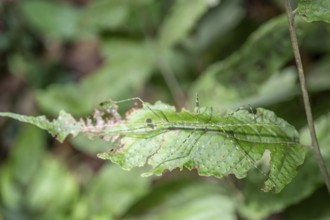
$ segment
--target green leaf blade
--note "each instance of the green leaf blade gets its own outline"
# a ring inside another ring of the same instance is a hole
[[[30,116],[23,116],[11,113],[0,113],[0,115],[35,125],[47,131],[61,141],[71,133],[74,137],[79,133],[88,137],[99,137],[111,142],[119,147],[108,152],[97,155],[103,159],[109,159],[113,162],[119,164],[124,170],[130,170],[135,167],[152,166],[143,176],[162,175],[164,171],[178,168],[196,169],[201,176],[214,176],[218,178],[232,174],[239,178],[245,178],[250,169],[255,168],[265,177],[266,181],[263,190],[268,191],[280,192],[296,176],[296,168],[304,162],[305,150],[299,143],[299,135],[295,128],[282,119],[278,118],[273,112],[260,108],[254,113],[244,110],[239,110],[231,113],[223,114],[218,113],[211,108],[203,108],[194,113],[184,110],[177,112],[174,107],[160,102],[151,105],[140,100],[143,104],[142,108],[134,108],[128,112],[125,119],[121,119],[117,112],[116,102],[102,110],[95,110],[93,117],[77,121],[68,113],[61,111],[58,118],[50,121],[43,116],[36,117]],[[266,151],[270,152],[271,158],[262,169],[258,164]]]
[[[181,0],[175,2],[172,10],[169,16],[165,21],[161,29],[160,34],[160,45],[164,47],[170,47],[181,41],[188,35],[190,31],[198,20],[208,9],[210,5],[207,1],[199,0],[192,2],[188,0]]]
[[[321,21],[325,22],[330,23],[330,2],[327,0],[300,0],[298,5],[297,12],[300,15],[308,22]]]
[[[243,110],[225,115],[216,114],[210,109],[205,109],[199,114],[186,111],[176,112],[170,107],[160,102],[153,105],[145,104],[144,108],[135,111],[128,117],[126,126],[134,132],[123,137],[119,143],[122,147],[109,153],[103,153],[98,156],[103,159],[109,159],[128,170],[140,166],[149,165],[153,168],[147,172],[144,176],[155,175],[160,175],[166,170],[181,169],[185,167],[189,169],[197,169],[200,175],[207,176],[214,176],[219,178],[233,173],[238,178],[244,178],[249,170],[254,167],[258,169],[257,164],[266,150],[270,151],[272,158],[269,165],[270,175],[263,173],[267,178],[264,190],[278,192],[291,181],[296,174],[295,170],[304,160],[305,151],[299,143],[298,133],[293,127],[283,120],[276,117],[274,113],[263,109],[258,109],[255,115]],[[141,126],[145,123],[144,130],[134,130],[137,124]]]
[[[24,18],[31,27],[36,31],[45,37],[50,39],[57,40],[67,40],[75,38],[79,31],[79,27],[78,23],[79,19],[79,11],[74,8],[64,4],[56,4],[51,1],[47,1],[34,0],[22,2],[20,6],[22,11],[24,15]]]
[[[54,119],[53,121],[49,121],[45,116],[25,116],[13,113],[4,112],[0,112],[0,116],[7,117],[18,120],[19,121],[31,124],[36,126],[44,130],[46,130],[53,136],[57,139],[62,142],[67,136],[71,134],[75,136],[80,132],[82,128],[80,124],[76,122],[74,118],[69,114],[63,111],[61,111],[59,115],[58,119]]]
[[[194,84],[190,92],[191,103],[193,103],[196,92],[206,105],[211,105],[224,110],[235,108],[246,105],[259,106],[266,106],[273,101],[284,100],[291,96],[295,89],[295,78],[296,74],[291,74],[286,71],[281,73],[282,69],[292,57],[292,52],[286,16],[279,16],[270,20],[251,34],[241,48],[223,60],[218,61],[207,68],[201,76]],[[271,85],[277,88],[279,83],[284,89],[275,94],[273,92],[265,91],[265,88],[269,89],[271,81],[274,76],[276,85]],[[297,28],[302,26],[300,21],[297,19]],[[274,48],[274,42],[278,45]],[[304,34],[304,28],[301,33]]]
[[[38,107],[49,114],[56,115],[61,109],[76,115],[86,115],[91,113],[96,105],[110,97],[117,99],[122,99],[140,90],[152,72],[155,62],[152,51],[152,47],[145,42],[140,42],[113,38],[103,42],[102,47],[106,62],[97,70],[77,83],[57,84],[51,85],[44,90],[37,90],[36,99]],[[81,101],[81,97],[84,97],[84,101]]]

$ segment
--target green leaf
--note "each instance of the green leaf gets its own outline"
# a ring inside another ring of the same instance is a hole
[[[303,17],[307,22],[320,21],[330,23],[330,2],[327,0],[300,0],[298,4],[297,13]]]
[[[129,5],[127,1],[119,0],[112,1],[106,0],[98,0],[92,2],[86,6],[82,12],[80,19],[80,27],[88,34],[96,32],[105,29],[115,30],[125,25],[129,15]]]
[[[235,1],[221,1],[221,5],[211,10],[199,21],[198,25],[195,29],[192,37],[187,43],[185,40],[185,45],[192,50],[197,52],[206,51],[215,45],[216,45],[219,40],[229,36],[229,32],[233,30],[243,19],[245,14],[243,0],[237,0]],[[217,48],[217,51],[221,50],[221,48]],[[225,45],[228,46],[228,44]]]
[[[269,21],[263,25],[251,35],[240,49],[224,60],[218,62],[210,66],[192,88],[191,93],[191,97],[195,97],[196,92],[206,105],[217,105],[215,106],[222,109],[231,108],[235,108],[251,102],[260,104],[260,102],[268,100],[261,96],[262,90],[259,86],[271,80],[271,75],[278,74],[292,56],[292,52],[289,33],[287,25],[287,18],[284,16],[280,16]],[[291,76],[285,76],[289,85],[292,81]]]
[[[43,117],[20,116],[10,113],[1,113],[0,115],[14,118],[18,120],[34,124],[44,129],[49,129],[51,134],[57,134],[58,139],[62,141],[69,133],[75,135],[79,133],[89,136],[103,137],[117,144],[121,147],[109,153],[98,154],[100,158],[112,160],[126,170],[151,164],[152,169],[145,173],[144,176],[155,175],[161,175],[164,171],[179,168],[197,169],[199,174],[203,176],[214,176],[219,178],[233,173],[238,178],[244,178],[249,170],[255,166],[266,179],[264,190],[279,192],[289,183],[296,174],[296,167],[303,163],[305,152],[304,148],[299,144],[298,132],[290,124],[279,118],[273,112],[259,108],[255,114],[249,113],[246,109],[222,115],[209,108],[203,108],[200,113],[192,113],[185,110],[177,113],[173,107],[158,101],[154,106],[144,102],[142,108],[130,110],[126,119],[120,119],[116,110],[116,104],[112,102],[113,106],[104,112],[96,111],[92,119],[75,121],[63,111],[58,119],[50,122]],[[269,164],[269,174],[265,174],[257,167],[257,163],[261,158],[266,150],[272,154]],[[109,119],[109,114],[113,116]]]
[[[8,159],[0,171],[0,194],[1,208],[5,219],[44,219],[52,216],[56,219],[64,219],[59,216],[70,211],[70,206],[75,200],[78,193],[78,187],[77,183],[73,177],[68,171],[63,163],[46,154],[45,147],[46,141],[42,132],[35,127],[25,126],[20,132],[16,140],[16,144],[10,154]],[[29,121],[34,123],[37,121]]]
[[[15,143],[9,157],[8,162],[1,166],[0,173],[0,199],[3,209],[14,210],[19,208],[22,203],[23,197],[20,186],[29,184],[33,176],[38,169],[41,160],[44,155],[44,147],[45,141],[42,134],[41,130],[38,129],[29,125],[20,130]],[[35,158],[31,161],[31,155]],[[25,146],[29,145],[29,147]]]
[[[298,91],[297,78],[297,73],[296,68],[292,67],[288,67],[279,73],[276,73],[270,76],[270,78],[261,85],[258,89],[257,93],[248,98],[244,102],[244,104],[259,105],[257,104],[263,103],[264,105],[270,103],[274,103],[292,98],[292,96],[297,95]],[[278,91],[275,94],[274,91]],[[277,88],[281,88],[280,90]]]
[[[81,32],[87,35],[92,35],[96,34],[105,30],[118,31],[129,31],[133,30],[136,26],[135,22],[139,23],[145,17],[141,15],[139,10],[144,9],[148,11],[148,19],[150,19],[151,13],[157,12],[155,9],[149,10],[148,6],[152,4],[156,0],[137,0],[133,1],[129,0],[94,0],[96,1],[89,2],[82,10],[79,22],[79,27],[82,29]]]
[[[26,200],[28,204],[28,208],[32,210],[39,210],[43,212],[47,216],[56,214],[57,215],[71,211],[70,206],[77,198],[79,190],[77,182],[73,175],[68,171],[66,166],[60,161],[49,155],[44,157],[42,163],[41,163],[37,172],[33,179],[33,184],[29,185],[28,189],[26,191]]]
[[[313,92],[320,92],[328,90],[330,90],[330,74],[328,74],[328,71],[330,67],[330,57],[325,57],[318,62],[312,67],[311,68],[307,75],[307,79],[308,85],[309,90]]]
[[[20,4],[28,24],[32,26],[35,30],[39,32],[48,38],[60,39],[70,39],[74,37],[78,31],[78,11],[74,9],[74,8],[64,4],[55,4],[54,2],[48,1],[32,0],[34,1],[25,1]]]
[[[233,197],[224,192],[225,188],[220,186],[217,181],[216,184],[199,182],[189,179],[182,181],[172,181],[157,187],[133,208],[140,213],[134,213],[134,217],[124,219],[136,219],[135,216],[138,216],[138,219],[150,220],[158,219],[161,220],[173,219],[188,220],[196,219],[201,220],[208,220],[221,219],[232,220],[237,219],[235,212],[235,202]]]
[[[305,200],[291,207],[283,213],[283,218],[287,220],[297,220],[295,219],[304,220],[311,220],[309,219],[318,220],[326,220],[330,219],[330,208],[329,210],[330,199],[329,194],[325,187],[319,190],[311,196]],[[310,208],[313,207],[312,209]]]
[[[279,192],[285,185],[289,183],[296,174],[295,168],[303,162],[305,151],[299,143],[297,131],[285,121],[276,117],[274,113],[263,109],[257,109],[256,115],[250,114],[246,109],[225,115],[216,114],[212,109],[204,109],[201,114],[184,111],[177,113],[174,108],[159,102],[152,106],[145,105],[142,109],[134,111],[128,116],[123,134],[126,135],[120,141],[121,148],[110,153],[103,153],[98,156],[104,159],[109,159],[128,170],[134,167],[150,164],[153,168],[144,175],[161,175],[165,169],[171,170],[179,168],[197,169],[200,175],[207,176],[214,176],[219,178],[232,173],[238,178],[243,178],[252,167],[256,167],[257,162],[266,150],[270,151],[272,156],[269,166],[270,172],[265,183],[264,190]]]
[[[166,19],[164,24],[162,26],[159,37],[160,45],[166,47],[170,47],[181,41],[188,35],[190,31],[201,16],[206,12],[209,7],[210,3],[206,0],[195,0],[193,3],[189,0],[177,0],[172,6],[172,10]]]
[[[58,118],[51,121],[50,121],[44,116],[23,116],[18,114],[12,113],[1,113],[0,111],[0,116],[8,117],[13,118],[19,121],[27,123],[32,124],[40,128],[48,131],[52,136],[56,137],[59,141],[63,141],[69,134],[76,135],[82,130],[80,123],[76,123],[75,119],[69,114],[63,111],[61,111]]]
[[[319,143],[321,152],[327,166],[328,167],[330,167],[330,148],[328,147],[330,144],[330,137],[328,131],[329,133],[330,127],[330,113],[324,115],[316,120],[315,125],[316,130]],[[311,143],[309,130],[307,126],[301,130],[301,143],[308,145],[312,144]]]
[[[141,170],[135,169],[130,172],[124,171],[117,166],[110,164],[103,167],[101,171],[95,176],[89,184],[87,190],[82,199],[86,203],[85,218],[90,215],[90,219],[93,217],[111,217],[109,216],[117,217],[122,215],[136,202],[149,191],[152,178],[140,178]]]
[[[139,90],[144,84],[152,72],[154,65],[154,59],[152,49],[146,42],[136,42],[127,40],[109,39],[103,43],[102,48],[105,59],[105,64],[92,74],[86,77],[77,83],[51,85],[45,90],[38,91],[36,97],[37,103],[41,109],[55,116],[59,111],[64,110],[76,115],[84,115],[90,113],[96,105],[110,97],[117,99],[121,99],[125,97],[130,96]],[[84,101],[80,98],[84,96]]]

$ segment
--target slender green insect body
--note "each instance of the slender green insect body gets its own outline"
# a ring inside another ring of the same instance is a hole
[[[161,105],[157,108],[153,108],[149,104],[144,102],[138,98],[129,100],[139,100],[142,104],[142,108],[146,110],[144,114],[145,118],[145,122],[136,121],[132,122],[131,126],[126,130],[128,137],[135,138],[153,138],[157,136],[163,136],[158,140],[165,139],[171,131],[175,132],[180,141],[173,147],[179,156],[168,157],[158,161],[158,164],[155,164],[153,170],[163,169],[176,161],[185,160],[190,157],[195,150],[203,146],[213,145],[221,147],[221,143],[217,143],[216,140],[219,139],[232,146],[224,156],[223,154],[217,163],[223,164],[226,160],[234,155],[239,154],[237,161],[230,165],[225,173],[218,175],[222,176],[228,174],[237,167],[249,164],[255,168],[272,183],[276,191],[278,187],[275,180],[258,167],[258,161],[262,157],[262,153],[258,153],[259,159],[255,159],[255,156],[250,155],[253,150],[253,145],[292,145],[296,144],[295,140],[289,137],[283,135],[282,139],[274,138],[272,134],[267,133],[267,129],[262,131],[263,128],[276,129],[280,128],[279,125],[267,123],[258,123],[254,113],[244,110],[240,110],[251,116],[251,120],[247,122],[235,119],[235,113],[228,116],[218,115],[210,108],[205,108],[203,112],[198,108],[194,114],[187,111],[177,112],[172,109],[163,109]],[[166,146],[162,142],[151,142],[147,144],[155,145],[154,150],[148,157],[146,162],[149,163],[156,154],[162,151],[161,149]],[[253,127],[251,134],[244,131]],[[264,141],[259,137],[268,137],[268,141]],[[243,147],[248,144],[249,148]],[[240,176],[244,174],[236,174]],[[236,121],[233,122],[233,117]]]

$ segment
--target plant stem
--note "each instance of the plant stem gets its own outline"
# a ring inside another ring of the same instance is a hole
[[[298,72],[301,88],[304,104],[309,129],[311,138],[312,146],[320,169],[327,187],[327,188],[330,195],[330,177],[322,156],[320,150],[316,133],[310,104],[308,91],[303,68],[300,54],[298,44],[296,33],[294,25],[294,17],[291,6],[289,0],[285,0],[285,6],[288,18],[291,41],[293,49],[295,59],[297,66]]]

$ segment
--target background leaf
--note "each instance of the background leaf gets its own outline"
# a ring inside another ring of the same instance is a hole
[[[80,22],[81,26],[87,34],[95,33],[95,32],[108,29],[114,30],[126,25],[130,11],[129,8],[129,3],[126,1],[121,1],[117,0],[113,1],[102,0],[94,1],[90,4],[84,9],[80,18]]]
[[[298,168],[298,174],[293,180],[281,193],[268,195],[255,191],[254,189],[258,184],[258,177],[256,173],[252,174],[247,178],[251,179],[244,184],[243,193],[246,199],[243,205],[239,209],[241,214],[248,219],[263,219],[270,214],[273,213],[282,211],[289,206],[301,202],[323,185],[323,178],[320,173],[318,165],[312,151],[311,148],[306,157],[304,164]],[[327,147],[330,142],[328,132],[330,124],[330,120],[329,113],[316,120],[316,128],[322,154],[328,167],[330,166],[330,152]],[[310,136],[308,127],[306,127],[301,130],[301,142],[306,145],[310,145]],[[294,216],[299,216],[296,212]],[[326,215],[325,219],[330,215]],[[305,219],[311,218],[310,216]],[[295,208],[291,211],[295,210]]]
[[[176,181],[169,181],[157,187],[152,193],[148,195],[142,200],[141,204],[147,206],[152,206],[148,211],[138,212],[142,207],[134,206],[131,211],[138,217],[133,217],[127,216],[127,219],[144,219],[148,220],[155,219],[183,219],[181,220],[200,219],[205,220],[218,218],[231,220],[232,219],[236,219],[235,212],[235,204],[233,199],[225,191],[220,184],[204,183],[200,181],[194,181],[186,177],[186,180]]]
[[[81,215],[85,218],[97,218],[102,219],[115,218],[122,215],[127,212],[129,208],[149,191],[150,184],[152,179],[150,178],[140,178],[141,170],[135,169],[127,175],[127,171],[124,171],[117,166],[108,164],[102,168],[98,174],[90,181],[88,189],[82,197],[80,201],[84,201]]]
[[[191,37],[184,41],[185,46],[186,46],[193,51],[203,52],[214,49],[212,46],[216,44],[220,39],[220,41],[224,39],[229,35],[230,31],[233,31],[236,26],[241,22],[244,17],[245,13],[243,5],[241,0],[236,0],[234,1],[221,1],[221,3],[218,2],[220,6],[209,9],[207,13],[199,19],[198,26],[195,27]],[[221,52],[226,48],[222,48],[219,52]],[[222,45],[218,45],[220,49]]]
[[[257,105],[262,105],[265,98],[259,95],[263,92],[259,90],[259,86],[266,82],[273,75],[278,73],[292,56],[289,38],[289,33],[287,27],[287,21],[285,16],[281,16],[273,19],[252,34],[248,39],[241,49],[222,61],[216,63],[209,67],[192,89],[191,94],[198,94],[201,100],[208,105],[211,103],[217,103],[216,106],[222,109],[239,107],[246,104]],[[292,83],[292,76],[286,76],[283,72],[283,76],[279,77],[283,80],[285,78],[289,79],[288,87],[293,87],[289,84]],[[277,46],[273,47],[273,42],[277,42]],[[271,97],[267,97],[268,102]]]
[[[0,191],[1,189],[0,197],[2,213],[6,219],[24,219],[28,218],[35,219],[42,219],[51,214],[55,218],[62,218],[62,210],[70,211],[70,205],[74,203],[78,193],[77,183],[73,176],[69,174],[65,166],[55,159],[49,156],[44,148],[46,143],[43,134],[39,129],[28,126],[21,130],[14,150],[10,156],[8,164],[0,169]]]
[[[59,111],[64,110],[76,115],[85,115],[91,112],[93,108],[110,97],[112,98],[119,99],[129,96],[140,89],[149,77],[154,66],[154,59],[151,52],[152,47],[146,43],[135,42],[127,40],[110,39],[102,45],[104,56],[108,61],[93,74],[87,77],[79,83],[72,83],[64,85],[59,84],[51,86],[45,90],[38,91],[36,98],[40,108],[49,113],[56,115]],[[81,97],[84,97],[84,101],[81,101]]]
[[[175,2],[170,13],[162,26],[161,31],[160,29],[159,44],[163,47],[170,47],[174,45],[184,39],[198,19],[206,12],[210,5],[207,0],[195,0],[193,5],[190,0],[180,0]]]
[[[71,39],[75,36],[78,31],[78,12],[72,7],[68,7],[64,5],[60,5],[53,2],[47,1],[33,0],[24,2],[21,6],[24,14],[26,18],[30,25],[46,37],[56,39]]]

